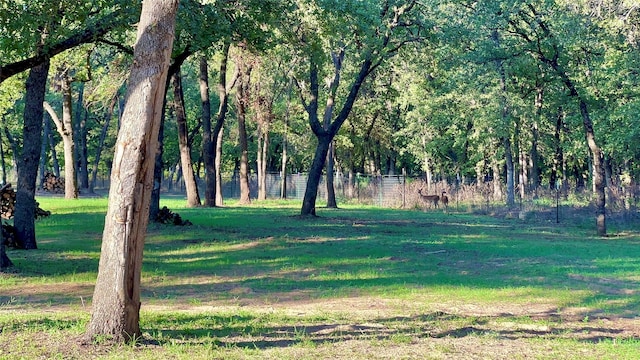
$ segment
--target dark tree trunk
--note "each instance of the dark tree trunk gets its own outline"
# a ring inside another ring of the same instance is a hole
[[[309,170],[308,179],[302,206],[302,215],[316,215],[315,209],[318,189],[330,144],[332,140],[328,135],[323,137],[318,137],[318,142],[312,165]]]
[[[0,229],[0,272],[5,269],[13,266],[13,264],[6,254],[5,241],[3,235],[2,229]],[[1,222],[0,220],[0,224],[1,226]]]
[[[338,208],[337,204],[335,192],[334,177],[334,146],[333,141],[331,141],[328,148],[327,153],[326,173],[327,195],[327,208]]]
[[[248,156],[248,141],[246,129],[246,117],[249,95],[249,88],[250,78],[252,70],[251,66],[244,65],[244,59],[239,58],[238,65],[241,73],[240,75],[236,97],[236,111],[238,123],[238,132],[240,148],[239,170],[240,182],[240,195],[239,204],[247,204],[251,202],[250,195],[250,190],[248,177],[249,173]]]
[[[164,140],[164,131],[166,116],[166,109],[167,105],[166,100],[166,96],[168,87],[168,83],[165,87],[165,92],[161,114],[161,118],[158,133],[158,144],[155,156],[154,174],[149,211],[149,221],[156,221],[157,218],[160,211],[160,204],[161,190],[163,178],[164,163],[163,162]]]
[[[172,77],[174,93],[174,102],[173,106],[175,111],[178,130],[178,138],[181,162],[186,190],[188,207],[196,207],[201,205],[191,157],[191,149],[189,142],[188,131],[186,121],[186,114],[184,104],[184,98],[180,71],[177,71]]]
[[[42,140],[43,106],[47,78],[49,70],[49,60],[45,62],[31,69],[26,82],[26,88],[23,130],[23,150],[19,158],[15,209],[14,216],[14,225],[16,229],[17,242],[25,249],[37,249],[35,229],[35,195],[37,174]]]
[[[215,153],[214,142],[212,138],[211,115],[211,105],[209,93],[209,80],[208,65],[206,57],[201,56],[199,66],[199,87],[201,100],[203,135],[203,140],[202,151],[205,170],[205,194],[204,205],[208,207],[215,207],[215,182]]]
[[[98,146],[96,150],[94,162],[92,171],[90,185],[89,183],[90,192],[93,192],[96,185],[98,169],[108,130],[111,119],[113,115],[113,111],[118,100],[118,96],[116,94],[112,99],[108,109],[105,115],[104,122],[101,131]]]
[[[41,151],[39,163],[38,187],[42,189],[44,185],[45,173],[47,169],[46,169],[48,141],[50,129],[49,124],[49,120],[46,115],[43,118],[43,134],[42,138]],[[6,182],[6,178],[4,178],[3,184],[7,183]],[[4,160],[3,162],[3,171],[4,169]],[[1,147],[1,140],[0,145]],[[4,154],[4,152],[1,153]]]
[[[596,209],[596,218],[597,234],[600,236],[607,236],[606,221],[605,172],[602,152],[596,141],[592,123],[588,111],[587,104],[580,98],[580,108],[583,119],[583,124],[585,131],[586,138],[588,146],[592,154],[593,160],[593,171],[594,193]]]
[[[78,185],[80,189],[89,189],[89,177],[87,153],[87,121],[88,113],[84,107],[83,101],[84,91],[84,82],[81,82],[78,92],[78,99],[76,102],[76,106],[74,126],[76,155],[78,165],[77,167]]]
[[[372,59],[366,58],[361,65],[359,73],[350,88],[349,93],[343,106],[339,114],[329,126],[323,127],[318,118],[318,91],[319,87],[318,80],[318,70],[316,64],[312,61],[310,69],[310,79],[311,101],[304,106],[309,117],[309,124],[316,137],[318,142],[312,165],[309,172],[309,176],[301,210],[301,215],[315,215],[315,207],[317,196],[317,192],[322,173],[330,145],[338,131],[348,116],[356,99],[363,82],[372,69]]]

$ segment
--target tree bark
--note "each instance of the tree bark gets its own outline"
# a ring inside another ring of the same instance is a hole
[[[189,145],[188,132],[186,121],[186,114],[184,104],[184,98],[180,71],[178,70],[172,77],[172,81],[174,93],[174,102],[173,106],[175,111],[177,124],[180,156],[186,190],[187,202],[187,207],[196,207],[201,205],[191,157],[191,146]]]
[[[5,269],[13,266],[13,264],[6,254],[5,242],[4,239],[2,229],[0,229],[0,272]]]
[[[75,159],[75,145],[73,137],[73,130],[72,125],[71,112],[69,107],[71,98],[70,92],[66,95],[66,86],[63,86],[63,117],[62,122],[53,108],[46,101],[42,104],[56,125],[57,130],[63,140],[63,144],[65,163],[65,199],[74,199],[78,198],[77,181],[75,168],[76,164]]]
[[[163,161],[164,143],[164,131],[166,120],[167,97],[166,97],[169,84],[165,85],[165,94],[163,98],[164,99],[161,113],[161,118],[158,133],[158,144],[155,159],[153,184],[149,209],[149,221],[155,222],[160,211],[160,205],[161,189],[163,178],[163,173],[164,165]]]
[[[84,90],[84,82],[80,82],[80,86],[78,92],[78,97],[75,108],[74,135],[76,153],[75,157],[77,160],[77,169],[78,187],[81,189],[89,190],[89,179],[87,145],[87,121],[88,113],[83,104]]]
[[[244,59],[239,58],[237,65],[240,69],[240,76],[236,96],[238,128],[240,149],[241,154],[239,164],[240,188],[240,195],[239,204],[248,204],[251,202],[250,195],[250,190],[248,177],[249,173],[248,158],[248,142],[246,128],[246,117],[249,94],[249,85],[252,67],[244,63]]]
[[[18,159],[18,172],[15,209],[14,214],[14,225],[16,229],[17,242],[25,249],[37,249],[35,229],[35,195],[36,183],[42,137],[43,105],[49,68],[49,61],[47,60],[41,64],[31,69],[26,84],[25,106],[23,128],[23,146],[21,155]]]
[[[94,293],[92,316],[86,331],[86,339],[90,340],[99,335],[112,337],[116,341],[125,341],[141,336],[139,324],[140,296],[140,282],[143,250],[148,218],[150,195],[153,184],[154,165],[160,121],[164,98],[167,75],[174,36],[175,16],[179,0],[157,0],[143,3],[134,52],[134,59],[129,78],[126,103],[115,149],[108,206],[104,229],[98,275]]]
[[[89,186],[90,192],[93,192],[96,184],[97,178],[97,174],[102,152],[106,138],[108,129],[111,119],[113,115],[113,111],[118,100],[118,96],[116,94],[112,99],[104,118],[104,122],[101,131],[98,146],[96,150],[90,182]]]
[[[216,181],[215,174],[215,153],[214,142],[212,137],[211,116],[211,105],[209,91],[209,76],[207,58],[201,55],[199,65],[199,87],[201,100],[203,135],[203,142],[202,147],[203,159],[205,170],[205,194],[204,205],[208,207],[215,207]]]
[[[216,193],[216,199],[215,197],[216,206],[224,206],[224,200],[222,190],[222,173],[221,169],[222,159],[223,132],[221,127],[216,138],[216,142],[215,155],[216,153],[215,161]]]
[[[216,122],[212,131],[211,135],[214,169],[213,178],[207,181],[207,187],[211,197],[209,201],[213,203],[211,206],[222,206],[224,201],[222,194],[221,158],[222,154],[223,128],[228,109],[229,97],[229,91],[239,76],[239,72],[236,66],[236,72],[230,85],[227,84],[227,70],[230,46],[229,40],[224,44],[222,53],[223,57],[220,63],[219,74],[217,86],[217,90],[219,99],[219,106],[216,118]]]

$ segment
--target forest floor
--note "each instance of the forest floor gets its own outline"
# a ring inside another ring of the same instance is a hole
[[[173,208],[195,223],[194,227],[151,227],[146,247],[142,286],[141,327],[144,335],[134,343],[114,346],[102,338],[86,344],[82,336],[90,315],[99,248],[101,210],[94,214],[92,208],[98,202],[103,209],[105,200],[81,200],[82,213],[63,215],[39,222],[41,251],[8,251],[17,268],[0,276],[0,359],[29,358],[88,359],[539,359],[638,359],[640,355],[640,233],[636,225],[620,227],[625,217],[612,217],[611,237],[601,240],[590,235],[592,228],[582,229],[582,216],[591,210],[563,208],[564,222],[557,225],[552,214],[537,211],[524,222],[506,212],[494,212],[491,217],[435,212],[385,210],[323,210],[319,219],[302,219],[285,210],[257,207],[210,210]],[[69,206],[63,200],[42,200],[46,207]]]

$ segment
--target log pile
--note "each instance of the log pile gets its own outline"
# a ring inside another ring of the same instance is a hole
[[[4,242],[6,247],[19,249],[23,247],[18,243],[16,233],[16,229],[12,225],[6,224],[2,224],[2,234]]]
[[[12,219],[15,211],[16,193],[9,182],[0,188],[0,217],[3,219]],[[35,215],[36,219],[49,216],[51,215],[51,212],[43,209],[39,207],[39,203],[36,202]]]
[[[0,217],[3,219],[9,219],[13,217],[14,210],[16,198],[16,193],[12,188],[9,182],[0,188]]]
[[[48,192],[58,194],[63,194],[65,191],[65,182],[64,178],[56,177],[52,172],[46,172],[44,176],[43,189]]]
[[[179,226],[188,226],[193,224],[188,220],[183,220],[179,214],[173,212],[165,206],[161,208],[157,215],[156,214],[155,222],[166,224],[171,224]]]

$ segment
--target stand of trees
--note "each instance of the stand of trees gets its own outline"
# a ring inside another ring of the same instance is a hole
[[[145,178],[135,180],[143,194],[153,191],[150,210],[157,209],[163,179],[180,177],[186,180],[189,206],[201,206],[197,180],[204,179],[204,206],[222,206],[221,173],[235,172],[241,179],[242,203],[252,202],[246,178],[251,171],[259,175],[258,201],[266,197],[266,172],[310,172],[301,215],[314,215],[321,174],[393,174],[401,168],[411,175],[423,174],[428,187],[437,180],[480,184],[493,179],[494,191],[510,207],[519,198],[536,197],[543,189],[589,189],[593,194],[597,234],[606,235],[607,202],[612,191],[623,195],[626,208],[635,207],[640,166],[639,94],[640,8],[632,2],[607,1],[535,1],[239,0],[211,2],[184,0],[156,2],[168,7],[153,16],[159,21],[172,21],[176,5],[174,41],[160,43],[168,65],[166,79],[155,85],[153,116],[145,117],[154,129],[144,133],[145,160],[155,156],[155,165],[144,162]],[[130,98],[147,74],[133,81],[134,70],[152,57],[138,53],[132,26],[140,18],[141,8],[123,0],[105,0],[75,4],[38,0],[27,3],[11,1],[1,3],[0,42],[0,118],[2,122],[2,176],[15,171],[17,180],[16,230],[27,249],[37,249],[33,219],[37,172],[51,171],[59,176],[58,162],[64,167],[66,198],[95,190],[97,176],[110,177],[115,186],[123,158],[136,162],[115,135],[130,130]],[[122,205],[115,219],[126,222],[142,214],[138,200]],[[338,206],[329,175],[327,206]],[[136,333],[135,321],[110,332]],[[135,298],[132,304],[120,304],[132,314],[136,312]],[[164,57],[147,66],[164,67]],[[146,171],[155,168],[152,182]],[[106,331],[92,326],[91,334]]]

